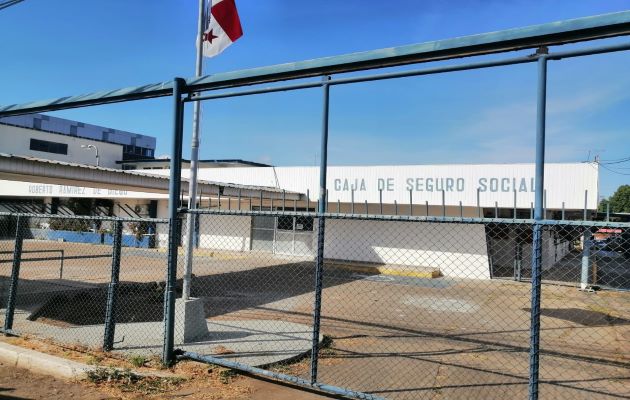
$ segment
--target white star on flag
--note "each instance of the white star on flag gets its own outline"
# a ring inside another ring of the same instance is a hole
[[[239,38],[243,34],[238,14],[234,0],[211,0],[211,6],[206,18],[206,28],[202,36],[203,44],[203,55],[206,57],[212,57],[217,55]]]

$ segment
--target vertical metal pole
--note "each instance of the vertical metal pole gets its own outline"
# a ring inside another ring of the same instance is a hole
[[[169,224],[168,259],[164,305],[164,330],[163,363],[170,366],[175,360],[174,353],[175,298],[177,266],[177,256],[179,240],[178,229],[178,195],[181,185],[181,169],[183,126],[184,103],[182,101],[182,95],[186,85],[185,80],[181,78],[175,78],[173,86],[173,98],[174,102],[173,109],[172,151],[170,171],[168,216]]]
[[[286,192],[283,188],[282,195],[282,211],[285,212],[286,193]]]
[[[413,193],[411,189],[409,191],[409,204],[410,208],[409,211],[409,215],[412,216],[413,214]]]
[[[366,199],[365,202],[365,214],[368,215],[369,213],[368,205],[368,201]]]
[[[12,330],[18,285],[23,242],[24,218],[18,216],[17,218],[15,240],[10,286],[5,314],[4,328],[5,332]]]
[[[533,219],[534,217],[534,206],[532,202],[530,202],[530,219]]]
[[[354,206],[354,189],[351,189],[351,214],[354,214],[355,211]]]
[[[112,262],[110,283],[108,287],[107,302],[105,320],[105,326],[103,346],[103,351],[111,351],[113,347],[115,331],[115,321],[118,289],[120,270],[122,235],[122,221],[115,221],[112,254]]]
[[[514,190],[514,202],[513,215],[513,219],[516,219],[517,217],[517,192],[515,188]]]
[[[59,279],[63,279],[63,275],[64,263],[65,253],[63,249],[61,249],[60,252],[61,256],[60,263],[60,268]]]
[[[425,200],[426,215],[428,218],[429,214],[429,204],[428,200]]]
[[[259,211],[262,211],[263,205],[263,192],[262,190],[260,191],[259,200],[260,204],[259,209]]]
[[[218,209],[221,210],[221,190],[222,189],[218,188]]]
[[[564,222],[565,218],[565,202],[562,202],[561,218]]]
[[[398,215],[398,207],[397,200],[394,200],[395,211],[395,215]]]
[[[241,208],[241,199],[242,193],[240,188],[238,191],[238,209],[240,212]]]
[[[585,190],[584,199],[584,203],[583,220],[585,221],[587,220],[587,216],[588,198],[588,190]]]
[[[459,202],[460,216],[460,218],[463,218],[463,205],[461,199]]]
[[[383,202],[382,189],[379,189],[379,198],[380,210],[380,214],[383,215]]]
[[[519,232],[518,228],[516,232],[515,243],[515,265],[514,278],[515,280],[520,282],[521,281],[522,259],[522,245],[519,241]]]
[[[337,203],[337,212],[339,215],[340,211],[340,201],[338,198]]]
[[[495,201],[495,218],[498,218],[498,203],[499,202]]]
[[[477,199],[478,217],[481,218],[482,216],[482,211],[480,203],[480,190],[478,187],[477,192]]]
[[[609,222],[610,222],[610,206],[609,202],[607,202],[606,209],[606,221]]]
[[[528,391],[530,400],[537,400],[539,392],[539,360],[540,326],[541,278],[542,247],[543,225],[538,222],[544,218],[543,211],[544,181],[545,149],[546,107],[547,60],[545,55],[546,49],[539,49],[538,69],[537,111],[536,134],[535,194],[535,201],[532,252],[532,280],[530,337],[529,360],[529,380]]]
[[[446,215],[445,195],[445,191],[443,189],[442,192],[442,217],[445,217]]]
[[[307,189],[306,198],[307,196],[306,203],[306,211],[309,212],[310,210],[310,190]]]
[[[547,213],[546,215],[547,207],[547,193],[546,189],[544,190],[543,191],[543,209],[542,218],[545,219],[547,218]]]
[[[326,188],[327,166],[328,135],[329,115],[329,87],[328,82],[330,78],[325,75],[323,87],[323,104],[322,123],[321,146],[320,175],[319,204],[319,217],[317,243],[317,248],[315,278],[315,290],[313,316],[313,330],[311,356],[310,377],[311,384],[317,383],[319,341],[323,278],[324,243],[325,235],[325,219],[323,215],[325,211],[327,189]]]
[[[581,279],[580,286],[581,290],[586,290],[588,283],[588,275],[590,263],[591,232],[590,229],[587,227],[583,235],[583,249],[581,269]]]

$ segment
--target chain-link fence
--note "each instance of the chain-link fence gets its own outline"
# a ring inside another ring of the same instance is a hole
[[[174,331],[178,355],[221,360],[242,369],[261,368],[274,376],[313,382],[313,364],[316,368],[315,383],[346,389],[365,398],[526,398],[531,371],[530,363],[533,220],[522,220],[339,214],[326,214],[322,269],[321,304],[317,304],[318,238],[321,213],[275,209],[268,211],[252,210],[196,210],[190,298],[182,300],[182,281],[185,277],[185,235],[179,235]],[[12,214],[0,216],[0,260],[3,326],[8,333],[29,334],[62,343],[134,354],[161,354],[164,340],[164,295],[168,253],[168,224],[163,220]],[[624,398],[630,396],[630,229],[627,224],[584,221],[544,221],[542,233],[542,270],[540,348],[540,394],[545,398]],[[179,229],[186,233],[185,212],[180,218]]]
[[[26,334],[48,339],[61,344],[78,346],[88,349],[117,349],[131,351],[161,353],[163,338],[163,296],[166,253],[159,248],[159,237],[156,233],[164,224],[163,220],[27,214],[3,214],[0,218],[0,230],[2,237],[0,256],[0,269],[2,273],[2,313],[4,330],[16,334]]]
[[[531,297],[533,220],[404,217],[373,215],[347,215],[326,213],[320,335],[317,362],[317,382],[360,392],[369,396],[391,398],[527,398],[530,373]],[[220,336],[208,347],[189,351],[239,363],[241,367],[259,366],[308,381],[312,376],[311,355],[314,314],[318,219],[314,212],[262,211],[199,211],[192,286],[193,297],[203,298],[210,335]],[[546,221],[542,237],[542,286],[540,364],[541,395],[545,398],[603,398],[628,396],[630,315],[630,230],[623,224],[582,221]]]

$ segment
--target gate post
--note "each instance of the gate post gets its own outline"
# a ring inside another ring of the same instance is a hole
[[[174,361],[174,340],[176,281],[178,243],[179,237],[178,232],[178,208],[181,183],[181,169],[184,103],[182,101],[182,95],[186,86],[185,80],[181,78],[175,78],[173,84],[173,118],[172,151],[170,166],[169,202],[168,214],[169,228],[168,251],[168,263],[164,299],[164,340],[162,360],[165,365],[171,365]]]
[[[115,321],[119,280],[121,255],[122,235],[122,221],[119,220],[115,222],[113,244],[111,276],[110,283],[108,289],[106,314],[105,317],[105,326],[103,346],[103,351],[110,351],[113,349],[113,345],[115,332]]]
[[[323,93],[323,111],[322,124],[321,147],[320,178],[320,188],[318,206],[318,225],[317,246],[315,278],[315,294],[313,316],[313,330],[311,356],[310,380],[311,384],[317,383],[318,354],[319,346],[323,277],[324,242],[325,236],[325,219],[323,215],[326,210],[327,198],[326,200],[327,189],[326,185],[327,167],[328,132],[329,112],[329,76],[324,76]]]
[[[540,325],[541,281],[541,269],[543,225],[539,222],[544,219],[543,205],[544,201],[544,174],[545,152],[546,106],[547,50],[544,46],[537,50],[538,60],[538,82],[537,105],[535,182],[535,197],[532,254],[532,276],[531,280],[532,288],[531,298],[529,368],[529,380],[528,391],[530,400],[537,400],[539,391],[539,359]]]
[[[10,286],[5,314],[4,328],[5,334],[12,329],[13,323],[19,276],[21,260],[23,240],[24,219],[18,215],[17,218],[15,240]]]

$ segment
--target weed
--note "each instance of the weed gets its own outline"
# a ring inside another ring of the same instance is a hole
[[[132,355],[128,357],[129,362],[135,367],[138,368],[145,366],[145,364],[149,361],[148,358],[142,355],[139,355],[135,354],[137,355]]]
[[[87,362],[88,365],[99,365],[104,359],[104,357],[97,355],[89,355]]]
[[[226,369],[225,370],[221,370],[219,373],[219,377],[220,381],[224,384],[229,384],[233,378],[237,376],[238,372],[234,370]]]
[[[135,374],[128,369],[121,370],[114,368],[106,368],[98,367],[87,373],[87,380],[95,384],[110,384],[115,386],[124,392],[136,392],[147,395],[163,393],[180,385],[185,380],[177,377],[148,377]]]

